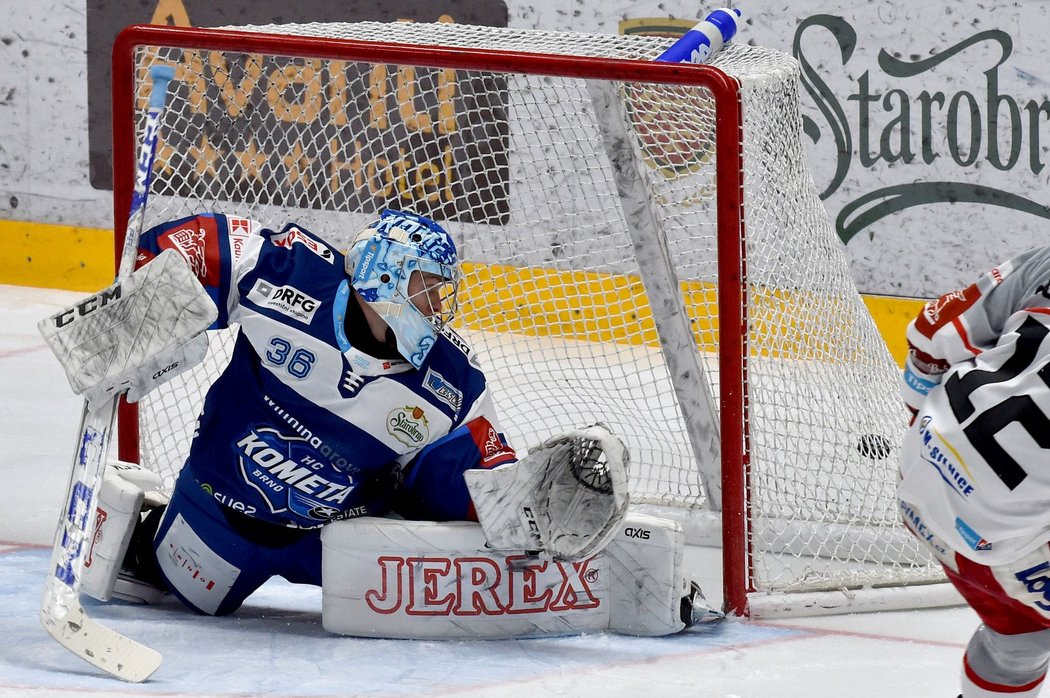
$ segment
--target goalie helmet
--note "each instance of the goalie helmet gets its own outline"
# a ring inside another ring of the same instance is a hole
[[[355,238],[345,258],[345,268],[352,286],[366,303],[386,322],[393,332],[399,353],[418,369],[429,352],[442,328],[451,321],[457,310],[457,289],[460,276],[457,251],[451,236],[437,223],[423,216],[395,210],[385,210],[378,220],[365,227]]]

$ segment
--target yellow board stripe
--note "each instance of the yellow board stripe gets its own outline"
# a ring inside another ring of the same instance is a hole
[[[0,244],[5,253],[0,260],[0,283],[27,286],[84,291],[96,291],[112,283],[114,276],[114,246],[112,230],[0,220]]]
[[[460,321],[469,327],[494,329],[536,336],[555,336],[589,341],[654,346],[658,343],[655,325],[641,281],[637,277],[540,268],[519,268],[502,265],[464,264],[465,283],[462,291]],[[111,230],[0,220],[0,243],[7,252],[0,260],[0,283],[94,292],[110,284],[113,278],[113,235]],[[918,314],[925,300],[869,295],[862,297],[897,362],[902,366],[906,351],[904,332],[908,322]],[[686,307],[696,308],[694,331],[710,344],[717,340],[716,288],[711,284],[691,282],[682,284]],[[784,294],[769,294],[752,319],[762,323],[761,308],[770,307],[770,320],[777,315],[776,308],[785,302]],[[789,338],[784,341],[784,353],[789,354],[792,343]]]
[[[658,346],[655,325],[641,281],[637,277],[537,268],[522,268],[499,265],[464,264],[465,282],[461,290],[460,322],[473,329],[496,330],[536,336],[542,335],[597,342],[620,342],[635,345]],[[785,356],[813,355],[824,348],[821,344],[802,348],[791,328],[777,321],[790,314],[813,316],[822,312],[821,296],[771,291],[755,297],[751,320],[755,327],[763,329],[773,342],[767,351],[770,355]],[[919,313],[925,300],[882,296],[862,296],[896,361],[902,366],[907,350],[904,331],[909,321]],[[717,343],[717,288],[712,284],[685,281],[681,286],[686,307],[692,310],[694,334],[709,347]]]
[[[655,346],[658,340],[649,305],[640,280],[624,275],[465,263],[460,302],[460,321],[474,329],[496,329],[533,336],[546,335],[595,342],[620,342],[635,345]]]
[[[879,331],[885,340],[891,354],[902,368],[908,351],[905,331],[910,321],[919,315],[927,300],[922,299],[862,294],[862,298],[872,316]]]

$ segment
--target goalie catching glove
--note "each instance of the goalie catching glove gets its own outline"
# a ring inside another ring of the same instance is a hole
[[[157,386],[199,363],[207,353],[207,339],[203,332],[217,319],[216,307],[183,258],[174,250],[167,250],[127,278],[38,323],[38,329],[62,365],[74,392],[83,395],[91,408],[127,390],[130,403],[136,401]]]
[[[499,550],[523,550],[546,555],[558,560],[578,560],[599,552],[608,544],[626,514],[629,498],[627,484],[628,451],[622,442],[602,425],[598,424],[549,439],[518,462],[487,470],[468,470],[463,473],[489,548]]]

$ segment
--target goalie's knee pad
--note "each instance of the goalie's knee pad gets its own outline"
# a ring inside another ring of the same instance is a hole
[[[144,508],[150,509],[165,505],[168,497],[161,492],[161,480],[158,475],[135,464],[111,460],[104,472],[96,512],[94,536],[86,558],[82,580],[82,590],[90,596],[105,602],[113,598],[148,603],[158,601],[163,592],[149,584],[141,582],[121,572]]]
[[[480,525],[464,522],[442,523],[366,518],[331,523],[322,531],[322,623],[329,632],[356,636],[423,639],[450,638],[512,638],[611,631],[637,635],[667,635],[688,626],[695,592],[681,567],[685,541],[680,527],[670,520],[630,513],[608,547],[596,556],[577,561],[560,561],[487,548]]]

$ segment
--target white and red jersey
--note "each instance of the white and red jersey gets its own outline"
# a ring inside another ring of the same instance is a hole
[[[913,528],[927,527],[960,554],[988,566],[1008,563],[1050,540],[1050,251],[1049,247],[1027,252],[990,271],[966,289],[949,293],[927,304],[906,330],[910,349],[901,393],[917,415],[901,449],[899,499],[913,507],[902,507]]]

